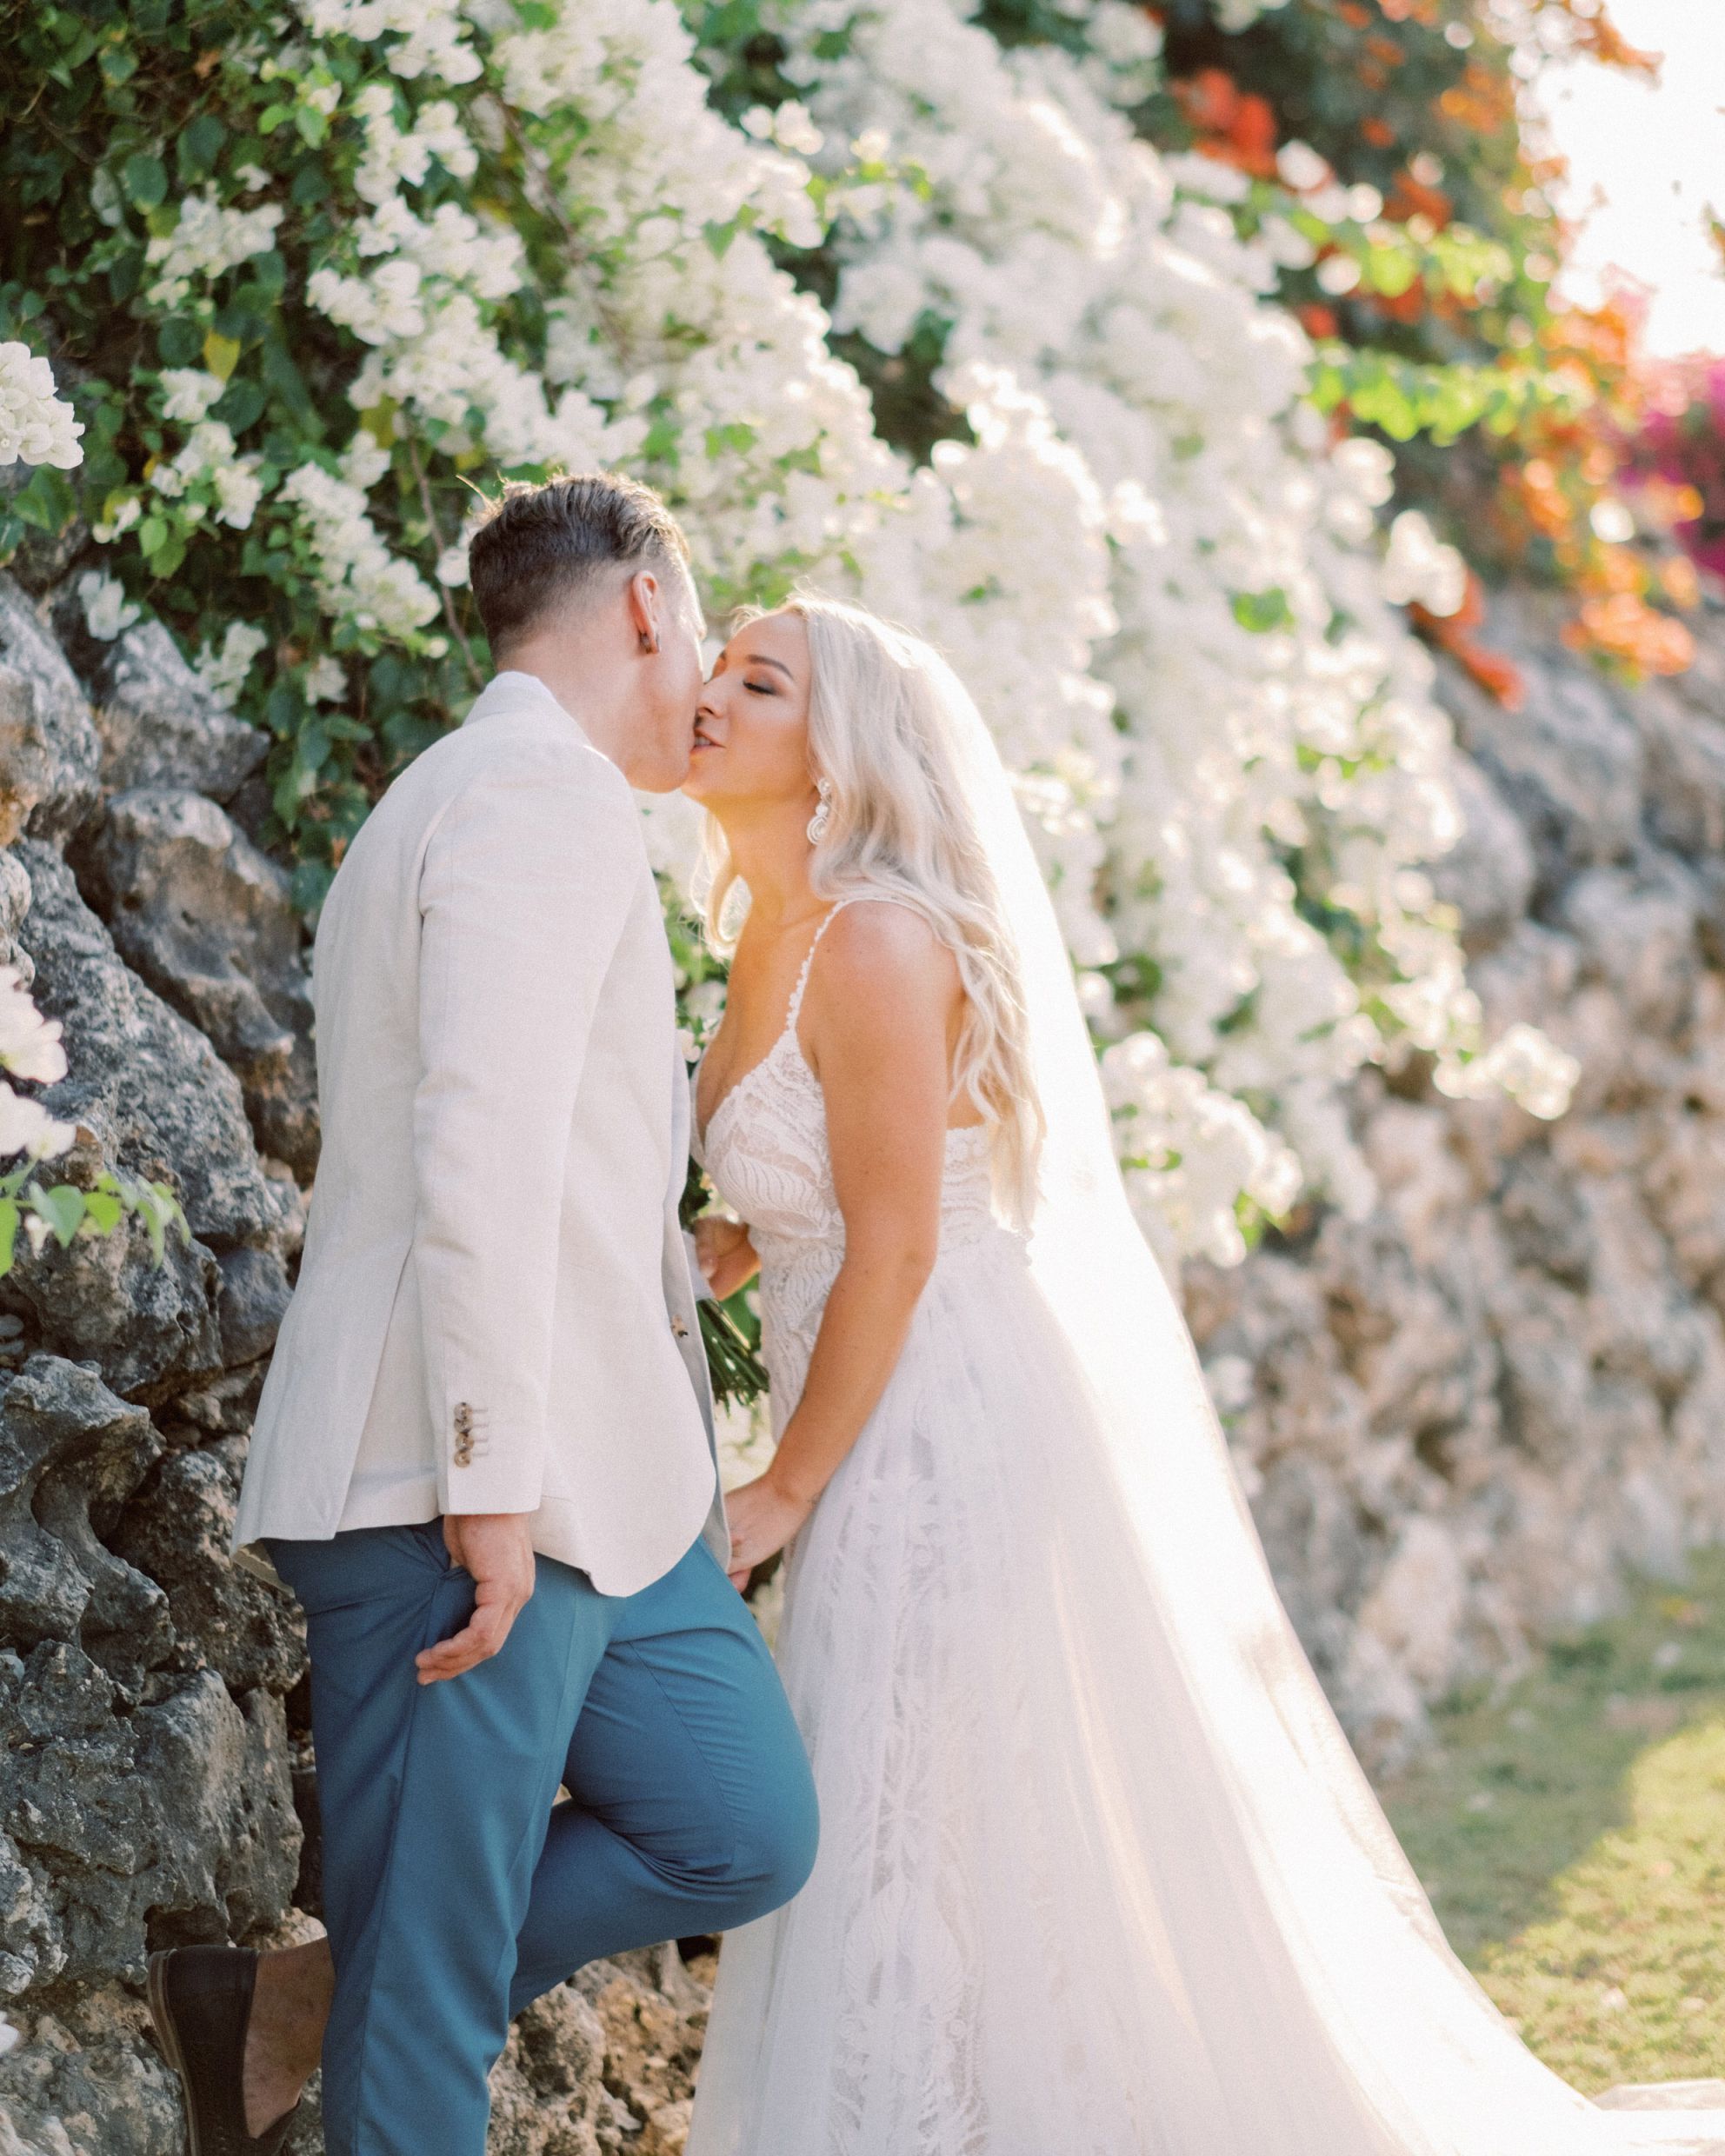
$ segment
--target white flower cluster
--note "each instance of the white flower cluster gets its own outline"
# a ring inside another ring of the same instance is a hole
[[[265,633],[249,622],[234,622],[228,624],[220,645],[202,649],[194,662],[194,669],[206,690],[221,704],[231,707],[243,687],[255,659],[270,642]]]
[[[0,1068],[15,1077],[50,1085],[66,1076],[67,1064],[59,1021],[44,1020],[35,1006],[17,968],[0,964]],[[55,1120],[38,1101],[18,1094],[0,1080],[0,1157],[23,1153],[36,1160],[63,1153],[74,1141],[75,1127]]]
[[[19,462],[74,469],[83,458],[79,439],[85,429],[74,416],[71,406],[57,396],[50,364],[19,341],[0,342],[0,467]]]
[[[190,429],[185,443],[171,459],[157,460],[150,467],[150,482],[159,496],[181,503],[180,516],[188,524],[200,522],[208,509],[213,508],[216,521],[239,530],[250,527],[262,495],[261,457],[255,454],[238,455],[231,429],[222,421],[200,418]]]
[[[388,468],[388,457],[362,429],[343,460],[339,474],[314,461],[306,461],[285,477],[280,496],[297,508],[310,542],[322,602],[329,612],[359,627],[396,637],[410,635],[438,612],[439,600],[410,562],[390,553],[369,516],[366,493]]]
[[[1384,597],[1397,605],[1418,604],[1434,616],[1449,616],[1459,612],[1466,596],[1468,569],[1458,551],[1438,540],[1425,516],[1417,510],[1407,510],[1396,516],[1390,525],[1382,584]]]
[[[1216,0],[1216,17],[1219,27],[1228,32],[1237,33],[1249,28],[1262,16],[1287,4],[1287,0]]]
[[[401,184],[423,184],[435,157],[454,178],[470,177],[477,166],[477,150],[461,125],[456,105],[446,99],[432,100],[418,110],[411,127],[403,132],[396,123],[394,94],[386,84],[366,84],[354,101],[354,111],[365,126],[366,149],[355,183],[363,199],[380,206],[393,201]]]
[[[284,214],[281,204],[266,203],[248,210],[224,206],[215,198],[213,188],[189,196],[180,204],[176,225],[170,234],[152,237],[146,247],[146,262],[158,267],[158,275],[144,296],[154,304],[172,306],[183,300],[190,290],[194,280],[215,277],[273,247],[276,231]]]
[[[140,618],[141,608],[126,598],[124,589],[117,579],[97,569],[81,573],[75,589],[82,608],[90,635],[100,641],[112,642]]]
[[[1268,300],[1282,252],[1275,234],[1242,243],[1226,209],[1240,176],[1202,159],[1164,160],[1131,134],[1084,68],[1049,48],[1004,51],[951,0],[811,0],[785,11],[802,100],[828,141],[882,140],[931,183],[851,206],[836,323],[893,354],[929,318],[948,325],[940,388],[971,410],[982,375],[995,403],[1041,400],[1050,455],[992,549],[1004,609],[980,574],[959,634],[938,577],[893,595],[965,666],[1013,763],[1046,789],[1062,851],[1047,855],[1080,962],[1149,953],[1159,977],[1149,1002],[1098,1015],[1105,1035],[1149,1018],[1160,1042],[1116,1049],[1109,1078],[1147,1227],[1189,1248],[1238,1252],[1234,1196],[1287,1202],[1289,1148],[1306,1181],[1350,1208],[1369,1203],[1372,1185],[1338,1108],[1340,1081],[1386,1047],[1355,981],[1309,917],[1315,904],[1352,917],[1379,955],[1381,1004],[1458,1088],[1476,1083],[1479,1012],[1426,880],[1411,872],[1454,841],[1448,727],[1429,701],[1429,664],[1393,609],[1415,598],[1440,613],[1461,604],[1463,566],[1418,516],[1397,518],[1385,556],[1373,513],[1389,496],[1389,460],[1367,443],[1331,449],[1317,416],[1298,403],[1308,347],[1296,323]],[[1564,1091],[1555,1052],[1530,1041],[1489,1066],[1548,1113]],[[1058,521],[1069,499],[1108,543],[1109,560],[1074,548]],[[1103,906],[1075,868],[1104,856]],[[969,468],[996,450],[985,424]]]
[[[1295,235],[1240,241],[1229,212],[1239,176],[1201,159],[1162,160],[1120,116],[1153,79],[1156,30],[1125,0],[1069,0],[1090,56],[1001,47],[953,0],[784,0],[797,103],[730,128],[714,114],[673,0],[588,0],[522,17],[477,1],[299,0],[310,33],[370,41],[395,77],[359,88],[365,216],[310,280],[311,301],[367,345],[349,401],[465,460],[631,465],[675,493],[709,586],[721,596],[804,570],[923,629],[950,655],[995,725],[1049,876],[1098,1032],[1129,1179],[1158,1247],[1237,1257],[1241,1201],[1275,1213],[1303,1181],[1359,1208],[1372,1185],[1346,1130],[1341,1082],[1386,1045],[1361,988],[1312,918],[1341,917],[1368,951],[1375,997],[1457,1091],[1502,1082],[1544,1114],[1562,1104],[1566,1074],[1536,1035],[1482,1055],[1456,945],[1417,868],[1455,837],[1448,729],[1429,702],[1429,665],[1395,609],[1460,603],[1459,565],[1418,518],[1378,534],[1389,463],[1371,444],[1341,445],[1299,402],[1308,346],[1296,323],[1267,298]],[[970,424],[917,471],[878,439],[858,380],[830,354],[823,310],[775,267],[762,236],[816,236],[806,159],[844,171],[851,156],[916,181],[844,179],[838,324],[896,354],[925,319],[948,325],[939,387]],[[365,501],[388,462],[363,431],[340,476],[308,462],[282,488],[303,519],[330,612],[401,635],[430,620],[436,594],[380,540]],[[568,243],[562,282],[543,289],[548,360],[536,375],[503,348],[496,312],[530,274],[518,245],[479,210],[415,203],[435,161],[456,177],[505,138]],[[649,821],[656,861],[678,863],[687,822],[672,809]],[[455,586],[464,569],[445,534],[436,575]],[[463,110],[442,91],[483,77],[484,94]]]
[[[386,63],[394,73],[408,80],[428,75],[454,85],[477,79],[483,65],[470,44],[459,8],[430,0],[310,0],[302,10],[314,36],[347,35],[364,43],[390,37]]]

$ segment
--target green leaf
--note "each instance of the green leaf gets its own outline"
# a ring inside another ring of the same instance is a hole
[[[127,1194],[130,1204],[146,1228],[154,1261],[158,1267],[165,1261],[167,1228],[170,1226],[177,1227],[185,1243],[190,1243],[190,1229],[182,1208],[170,1187],[162,1181],[131,1187]]]
[[[101,53],[98,63],[103,75],[110,86],[117,87],[127,82],[137,71],[138,62],[134,55],[122,47],[111,46]]]
[[[1291,625],[1293,617],[1285,592],[1278,586],[1258,593],[1236,593],[1232,596],[1231,605],[1235,618],[1241,626],[1255,634],[1262,634]]]
[[[172,576],[183,562],[186,552],[186,542],[179,534],[170,534],[150,557],[150,566],[153,576],[161,580]]]
[[[15,1200],[9,1196],[0,1198],[0,1276],[10,1271],[13,1265],[17,1236],[21,1217],[20,1209]]]
[[[295,907],[303,914],[310,914],[321,905],[333,879],[334,872],[327,863],[315,861],[302,861],[295,869],[292,880],[292,897]]]
[[[119,1196],[110,1191],[97,1190],[83,1194],[86,1216],[103,1234],[110,1234],[123,1218],[125,1209]]]
[[[265,332],[262,353],[262,368],[264,379],[312,439],[322,439],[324,430],[304,380],[290,353],[278,327],[273,324]],[[296,443],[291,459],[297,462],[301,452]]]
[[[190,180],[206,176],[213,170],[228,131],[223,122],[212,113],[201,113],[193,117],[181,132],[176,150],[181,173]]]
[[[157,351],[163,365],[181,367],[192,365],[200,356],[204,332],[201,324],[188,317],[176,316],[168,317],[159,326],[157,335]]]
[[[230,383],[226,391],[212,408],[212,416],[226,423],[236,436],[243,432],[263,415],[267,401],[266,392],[260,384],[250,380],[236,380]]]
[[[85,1194],[72,1185],[61,1183],[44,1190],[34,1185],[24,1194],[34,1212],[47,1222],[63,1248],[69,1244],[85,1214],[86,1202]]]
[[[746,452],[758,437],[758,429],[748,422],[736,421],[708,427],[705,436],[707,454],[715,458],[723,451]]]
[[[139,153],[128,157],[122,168],[121,177],[126,193],[134,204],[143,210],[154,209],[164,201],[168,189],[168,173],[161,160],[152,155]]]
[[[35,528],[56,536],[65,529],[76,514],[77,499],[70,482],[59,469],[48,465],[37,468],[28,483],[12,497],[10,506],[13,514]]]

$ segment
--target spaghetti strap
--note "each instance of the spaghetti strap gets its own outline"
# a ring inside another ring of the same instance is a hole
[[[855,894],[837,900],[823,917],[810,942],[792,993],[784,1028],[785,1033],[793,1033],[796,1028],[816,949],[827,929],[836,915],[863,894]]]

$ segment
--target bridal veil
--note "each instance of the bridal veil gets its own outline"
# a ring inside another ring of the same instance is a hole
[[[1048,1625],[1116,1644],[1082,1657],[1088,1697],[1075,1703],[1097,1800],[1122,1938],[1160,1965],[1156,1980],[1202,2019],[1231,1988],[1229,1960],[1251,1956],[1257,2046],[1267,2076],[1292,2095],[1285,2148],[1353,2156],[1580,2156],[1590,2152],[1725,2150],[1725,2113],[1605,2110],[1570,2088],[1535,2059],[1449,1948],[1308,1662],[1279,1600],[1176,1299],[1130,1212],[1116,1161],[1098,1071],[1052,905],[994,742],[956,675],[937,661],[937,679],[964,762],[969,792],[1018,946],[1036,1072],[1048,1124],[1029,1264],[1089,1394],[1102,1473],[1076,1475],[1074,1503],[1096,1514],[1061,1523],[1093,1557],[1065,1569]],[[1169,1853],[1185,1853],[1176,1909],[1168,1884]],[[1229,2074],[1252,2070],[1230,2044]]]

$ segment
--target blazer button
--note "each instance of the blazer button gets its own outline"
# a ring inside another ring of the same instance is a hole
[[[675,1336],[680,1340],[687,1337],[689,1330],[687,1323],[680,1314],[673,1314],[670,1320],[671,1328]]]

